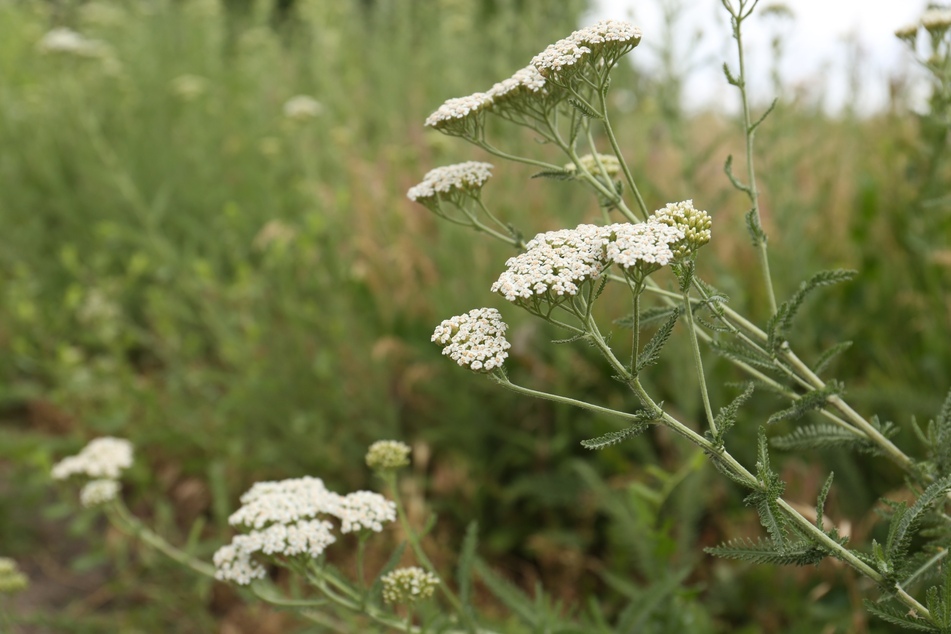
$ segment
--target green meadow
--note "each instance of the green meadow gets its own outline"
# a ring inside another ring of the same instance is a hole
[[[471,159],[498,164],[483,197],[525,236],[600,219],[599,206],[574,183],[537,178],[531,166],[500,164],[485,153],[422,126],[426,116],[447,99],[486,89],[578,26],[584,3],[302,0],[285,16],[268,5],[220,5],[212,0],[48,2],[0,0],[0,556],[14,558],[30,579],[29,589],[1,601],[15,632],[219,632],[228,634],[326,631],[177,566],[139,541],[122,537],[94,510],[77,510],[75,491],[50,480],[50,466],[97,436],[127,437],[137,449],[123,492],[127,505],[158,532],[205,560],[233,534],[226,520],[253,482],[314,475],[343,490],[378,487],[362,460],[368,444],[379,439],[399,439],[413,446],[413,465],[402,483],[410,519],[421,526],[436,518],[424,540],[448,581],[469,522],[479,522],[479,555],[501,577],[533,597],[539,585],[565,617],[597,607],[612,622],[621,615],[635,632],[891,632],[861,610],[866,581],[836,561],[800,568],[745,564],[704,555],[702,548],[762,531],[742,492],[705,462],[699,450],[662,429],[601,452],[587,451],[579,441],[616,429],[616,420],[507,392],[446,360],[429,338],[439,321],[478,306],[497,306],[511,327],[512,372],[527,384],[619,409],[636,409],[636,399],[618,390],[601,358],[585,344],[548,345],[563,336],[489,292],[512,248],[439,219],[405,195],[433,167]],[[873,114],[827,111],[780,81],[777,106],[757,132],[757,170],[776,292],[784,300],[817,270],[856,268],[856,279],[810,298],[791,337],[810,362],[839,340],[853,343],[833,365],[854,408],[902,427],[894,442],[916,449],[912,421],[925,422],[938,411],[951,383],[951,239],[948,95],[913,102],[910,82],[896,83],[888,106]],[[615,73],[611,96],[618,138],[651,210],[688,197],[713,217],[713,237],[698,267],[743,313],[767,320],[756,256],[743,220],[749,204],[723,173],[727,155],[742,165],[745,140],[735,116],[715,108],[685,110],[680,101],[689,80],[670,71],[643,73],[626,64]],[[829,469],[837,475],[826,513],[856,544],[883,538],[879,498],[908,495],[898,468],[860,453],[831,449],[776,457],[791,500],[812,505]],[[696,420],[703,412],[686,341],[675,340],[646,381],[673,411]],[[754,463],[757,425],[783,405],[775,395],[757,392],[734,430],[735,455]],[[729,403],[743,374],[708,349],[704,353],[715,402]],[[475,599],[503,632],[527,632],[490,591],[477,586]],[[95,44],[78,54],[44,47],[44,35],[65,25]],[[565,162],[529,134],[512,134],[506,145],[524,155]],[[327,556],[344,570],[353,565],[354,550],[343,540]],[[368,556],[381,565],[398,539],[391,534]]]

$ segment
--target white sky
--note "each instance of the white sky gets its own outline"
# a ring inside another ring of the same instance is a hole
[[[928,0],[787,0],[783,3],[795,13],[793,19],[756,15],[776,0],[761,0],[751,19],[744,23],[751,89],[765,101],[772,97],[769,83],[770,41],[778,34],[785,40],[785,53],[780,67],[784,84],[798,86],[813,95],[825,94],[824,107],[833,110],[840,109],[849,92],[848,65],[850,42],[859,86],[859,111],[866,112],[882,106],[887,100],[889,78],[915,72],[911,54],[893,34],[897,28],[917,21]],[[586,22],[604,18],[626,19],[640,26],[644,34],[641,45],[630,57],[639,67],[648,68],[657,63],[656,49],[667,39],[672,41],[678,63],[685,65],[688,59],[700,63],[700,68],[690,74],[689,98],[701,103],[716,100],[718,105],[732,106],[732,90],[728,90],[721,68],[724,60],[736,69],[735,45],[730,35],[729,16],[719,0],[595,0],[593,9]],[[683,7],[676,38],[671,38],[663,22],[664,9]]]

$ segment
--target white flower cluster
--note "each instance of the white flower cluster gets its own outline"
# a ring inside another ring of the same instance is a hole
[[[604,226],[585,224],[572,228],[538,234],[526,244],[526,251],[506,261],[506,269],[490,289],[499,293],[507,300],[516,303],[544,301],[553,304],[578,294],[583,283],[597,278],[613,263],[629,271],[636,267],[642,275],[705,244],[710,238],[710,217],[704,212],[694,209],[691,200],[669,205],[644,222],[635,224],[621,223]]]
[[[530,65],[517,71],[509,78],[495,84],[486,94],[493,100],[493,104],[503,103],[506,99],[515,98],[525,93],[536,94],[545,90],[546,81],[534,66]]]
[[[356,491],[345,496],[342,500],[339,515],[342,533],[357,532],[363,530],[382,531],[383,523],[396,520],[396,509],[395,504],[377,493],[368,491]]]
[[[449,99],[425,120],[425,125],[440,130],[452,132],[457,130],[461,132],[466,128],[465,123],[473,116],[482,112],[491,106],[493,102],[492,97],[482,92],[462,97]]]
[[[320,478],[306,477],[273,482],[257,482],[241,498],[242,506],[229,517],[229,524],[236,526],[242,526],[253,529],[259,529],[269,524],[276,523],[285,524],[322,514],[339,516],[342,496],[327,489]]]
[[[473,134],[478,126],[478,116],[486,112],[502,113],[512,107],[517,108],[524,98],[550,97],[549,88],[545,79],[532,64],[515,72],[512,76],[497,83],[485,92],[479,92],[463,97],[449,99],[426,119],[425,125],[446,133],[465,136]]]
[[[437,576],[417,566],[396,569],[380,578],[384,588],[382,592],[384,600],[387,604],[402,604],[413,603],[431,597],[440,581]]]
[[[551,45],[533,58],[531,63],[544,78],[561,82],[566,81],[588,61],[594,62],[601,59],[611,62],[615,61],[638,44],[641,38],[641,31],[635,26],[626,22],[614,20],[602,20],[592,26],[581,29]]]
[[[604,227],[606,239],[605,244],[606,248],[605,255],[608,262],[614,263],[626,269],[637,267],[641,263],[660,265],[666,265],[675,257],[671,245],[684,238],[684,233],[682,229],[658,222],[649,221],[641,223],[619,223]]]
[[[60,27],[47,32],[40,40],[37,45],[38,49],[45,53],[54,53],[69,54],[81,57],[104,57],[110,53],[109,46],[101,41],[87,38],[77,32],[67,28]]]
[[[595,225],[585,224],[573,229],[566,229],[538,234],[526,244],[526,251],[509,259],[506,263],[507,269],[491,287],[492,292],[498,292],[510,302],[541,296],[553,303],[560,297],[577,295],[581,282],[598,277],[605,267],[603,256],[603,228]]]
[[[133,446],[128,440],[110,437],[103,437],[92,441],[77,455],[68,457],[53,466],[51,474],[54,479],[65,479],[75,474],[81,474],[96,479],[104,478],[109,479],[115,479],[119,477],[122,471],[130,467],[133,462]]]
[[[312,97],[305,95],[297,95],[287,100],[283,106],[283,113],[286,118],[296,121],[303,121],[317,117],[323,112],[323,105]]]
[[[423,181],[408,190],[407,196],[410,200],[418,202],[429,201],[440,195],[451,195],[458,192],[477,192],[491,176],[492,164],[482,162],[468,161],[461,163],[439,167],[432,169],[424,176]]]
[[[365,458],[366,464],[372,469],[376,471],[383,471],[399,469],[410,464],[409,455],[411,451],[410,446],[403,442],[391,440],[380,440],[371,444]]]
[[[471,309],[468,313],[442,321],[433,334],[431,340],[443,347],[442,354],[448,356],[462,366],[466,366],[475,371],[488,372],[502,365],[508,354],[507,350],[511,347],[504,334],[508,326],[502,320],[499,312],[492,308]]]
[[[396,520],[396,505],[377,493],[360,491],[343,496],[327,489],[320,478],[304,477],[279,481],[257,483],[241,497],[242,507],[229,517],[229,524],[251,530],[246,534],[235,535],[231,543],[219,549],[215,554],[216,578],[244,585],[264,576],[265,570],[262,564],[254,559],[255,555],[296,557],[295,556],[319,557],[329,545],[336,541],[331,523],[316,516],[327,515],[341,520],[341,532],[346,533],[366,530],[381,531],[384,523]]]
[[[91,481],[84,485],[80,493],[80,501],[83,506],[89,508],[104,504],[116,498],[120,489],[120,485],[116,480],[108,479],[99,479]]]

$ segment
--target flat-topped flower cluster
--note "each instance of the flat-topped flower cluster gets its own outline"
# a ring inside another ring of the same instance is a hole
[[[541,233],[527,243],[525,251],[507,261],[507,269],[490,288],[499,293],[508,301],[523,304],[541,301],[553,304],[578,294],[583,283],[596,279],[612,264],[620,267],[625,274],[641,277],[674,260],[689,254],[710,240],[710,217],[706,212],[695,209],[691,200],[670,204],[654,213],[645,223],[617,223],[605,226],[582,224],[575,228]]]
[[[602,68],[611,66],[640,42],[642,31],[630,23],[614,20],[603,20],[594,25],[581,29],[551,45],[533,58],[530,65],[515,72],[512,76],[497,83],[486,91],[449,99],[426,119],[425,125],[450,135],[478,137],[482,129],[484,113],[491,113],[503,116],[522,116],[557,103],[569,96],[568,85],[573,77],[585,68]]]
[[[495,308],[479,308],[443,321],[434,331],[431,340],[444,348],[442,353],[461,365],[479,372],[489,372],[502,365],[508,354],[508,349],[512,346],[505,338],[506,324],[502,321],[500,313]]]
[[[128,440],[111,437],[102,437],[91,441],[76,455],[65,458],[53,466],[51,474],[54,479],[61,480],[76,476],[89,478],[80,493],[80,500],[83,506],[90,507],[104,504],[116,498],[120,489],[118,479],[121,473],[133,465],[133,446]]]
[[[477,195],[482,187],[492,175],[493,164],[484,162],[468,161],[466,162],[438,167],[427,172],[422,181],[408,190],[407,197],[411,200],[426,205],[435,204],[439,198],[446,198],[451,200],[461,195]]]
[[[241,498],[242,506],[229,517],[229,524],[249,531],[235,536],[231,543],[219,549],[213,557],[217,579],[245,585],[257,578],[263,578],[267,571],[257,555],[292,557],[302,556],[313,558],[321,556],[325,548],[336,541],[333,524],[321,516],[328,516],[340,520],[340,533],[371,531],[380,533],[384,523],[396,520],[396,504],[373,492],[359,491],[343,496],[327,489],[321,479],[307,476],[283,481],[255,483]]]
[[[618,266],[624,275],[638,283],[655,270],[676,260],[689,256],[710,240],[711,219],[707,213],[694,207],[692,199],[668,205],[652,214],[647,221],[638,223],[617,223],[606,226],[583,224],[575,228],[540,233],[527,243],[523,252],[508,259],[506,269],[490,289],[502,295],[505,299],[538,314],[543,304],[554,306],[580,294],[585,283],[599,279],[612,264]],[[431,340],[443,347],[443,354],[477,372],[490,372],[503,364],[511,345],[505,338],[506,325],[496,309],[480,308],[444,321],[434,330]]]

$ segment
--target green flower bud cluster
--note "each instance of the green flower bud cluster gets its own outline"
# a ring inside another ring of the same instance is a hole
[[[400,441],[388,440],[381,440],[375,442],[370,446],[365,459],[368,466],[375,471],[389,471],[398,469],[410,465],[409,455],[412,449],[408,445]]]
[[[684,238],[670,246],[676,259],[682,258],[692,253],[710,241],[712,220],[706,211],[696,210],[691,199],[676,203],[669,203],[662,209],[655,211],[650,220],[678,228],[684,232]]]

